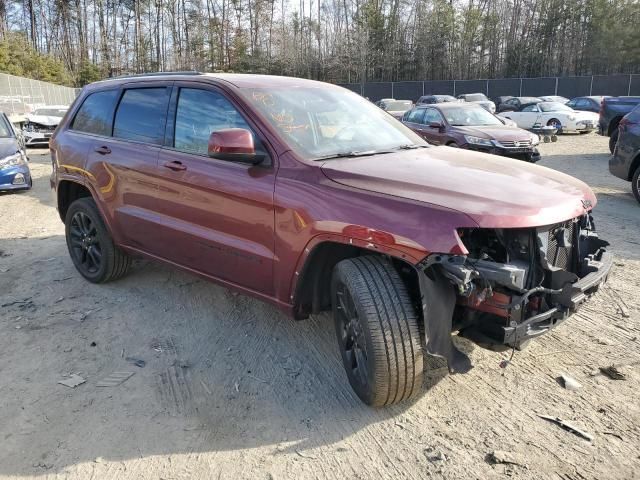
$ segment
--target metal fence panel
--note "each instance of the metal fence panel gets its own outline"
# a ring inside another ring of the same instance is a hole
[[[564,77],[558,78],[558,86],[557,95],[563,96],[568,98],[572,98],[582,96],[589,96],[591,91],[591,84],[592,76],[575,76],[573,77]]]
[[[509,78],[507,79],[494,79],[488,80],[488,92],[487,96],[492,99],[494,99],[499,96],[520,96],[521,80],[520,78]]]
[[[425,87],[425,94],[454,95],[455,93],[455,81],[439,80],[434,80],[432,81],[424,81]]]
[[[638,96],[640,96],[640,75],[631,75],[629,90],[629,95]]]
[[[423,82],[411,81],[406,82],[399,82],[393,83],[393,98],[397,99],[417,101],[419,97],[423,95]]]
[[[593,80],[591,92],[592,95],[601,95],[624,96],[629,95],[630,75],[607,75],[605,76],[593,76]]]
[[[363,90],[363,96],[374,102],[379,100],[383,98],[393,98],[392,93],[392,87],[391,82],[375,82],[373,83],[365,83]]]
[[[531,96],[535,97],[549,95],[555,95],[557,78],[552,77],[541,78],[522,78],[522,96]]]
[[[487,94],[487,80],[459,80],[455,82],[455,95],[474,93],[480,93]]]
[[[356,93],[362,95],[362,84],[360,83],[346,83],[344,84],[337,84],[340,86]]]
[[[7,114],[13,122],[19,122],[24,120],[24,115],[40,107],[47,105],[71,105],[77,94],[77,89],[53,84],[36,80],[5,74],[0,74],[0,110]]]

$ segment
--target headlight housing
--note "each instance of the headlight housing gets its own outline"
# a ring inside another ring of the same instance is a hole
[[[17,151],[15,154],[7,156],[7,157],[0,159],[0,170],[18,165],[22,165],[26,163],[23,154]]]
[[[531,145],[534,146],[539,144],[540,140],[539,136],[535,134],[532,134],[531,137]]]
[[[493,144],[491,140],[469,135],[465,135],[464,137],[467,142],[467,143],[475,145],[489,146],[489,147],[493,146]]]

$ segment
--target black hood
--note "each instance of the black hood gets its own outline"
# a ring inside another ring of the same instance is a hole
[[[0,159],[14,154],[19,151],[19,146],[17,140],[14,138],[0,138]]]

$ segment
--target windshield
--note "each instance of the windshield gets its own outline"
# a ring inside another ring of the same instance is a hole
[[[484,94],[468,94],[464,97],[467,102],[472,102],[485,101],[489,100],[487,98]]]
[[[266,120],[277,129],[294,151],[306,159],[312,160],[349,153],[388,151],[415,145],[420,146],[428,145],[421,138],[393,117],[360,96],[347,90],[335,87],[300,87],[296,88],[254,88],[241,90],[250,104],[263,114]]]
[[[383,108],[388,111],[405,111],[411,108],[412,106],[412,102],[410,101],[394,101],[390,102],[386,102],[383,104]]]
[[[479,126],[502,125],[502,122],[482,107],[472,108],[461,107],[459,108],[442,108],[442,111],[448,123],[453,126]]]
[[[544,112],[565,111],[573,111],[573,109],[561,103],[555,102],[544,102],[539,104],[540,109]]]
[[[45,116],[62,117],[63,117],[66,111],[65,109],[55,108],[37,108],[33,113],[33,115]]]
[[[434,96],[437,102],[437,103],[456,102],[458,101],[455,97],[446,95],[439,96],[441,95],[437,95],[435,96]]]

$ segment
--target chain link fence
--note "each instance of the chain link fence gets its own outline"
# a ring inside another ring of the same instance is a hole
[[[74,88],[57,85],[50,83],[16,76],[0,73],[0,111],[4,112],[9,118],[13,122],[17,123],[23,121],[25,115],[40,107],[54,105],[70,105],[76,97],[79,90]]]
[[[640,74],[620,74],[616,75],[605,75],[562,77],[486,79],[478,80],[451,80],[388,82],[375,82],[340,84],[340,85],[374,101],[385,98],[407,99],[415,102],[422,95],[436,94],[457,95],[469,93],[483,93],[491,99],[501,96],[529,96],[560,95],[569,98],[593,95],[614,95],[618,96],[633,95],[640,95]]]

